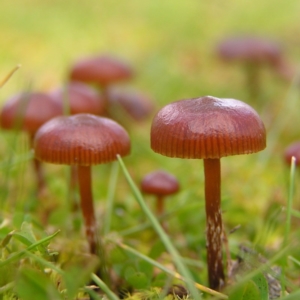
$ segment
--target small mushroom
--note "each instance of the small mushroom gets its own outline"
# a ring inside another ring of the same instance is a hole
[[[115,113],[117,119],[124,119],[124,112],[132,119],[137,122],[143,121],[151,115],[154,110],[154,104],[152,99],[146,94],[139,91],[133,90],[127,90],[118,88],[114,88],[109,91],[108,101],[109,99],[109,104],[112,108],[112,113]],[[114,110],[114,107],[118,108],[119,106],[123,110],[118,109]],[[119,115],[114,111],[120,112]]]
[[[105,104],[105,108],[108,109],[108,91],[110,86],[115,83],[130,79],[133,77],[133,71],[131,67],[126,63],[118,58],[114,57],[110,55],[99,55],[83,58],[82,58],[75,62],[70,71],[70,81],[79,81],[87,83],[91,83],[96,85],[102,88],[102,92],[104,97]]]
[[[94,209],[91,182],[91,165],[108,163],[117,159],[117,154],[124,156],[129,154],[130,150],[130,140],[126,131],[116,122],[107,118],[97,116],[90,114],[77,114],[72,116],[57,117],[43,125],[37,132],[35,137],[34,144],[35,155],[37,159],[48,163],[72,165],[77,166],[81,208],[85,225],[86,235],[89,245],[90,253],[95,254],[100,256],[101,263],[100,268],[100,275],[103,279],[107,278],[105,264],[105,252],[102,245],[102,241],[98,234],[95,214]]]
[[[34,135],[40,126],[49,120],[57,116],[62,115],[62,106],[49,95],[41,92],[34,92],[32,93],[21,93],[13,96],[6,101],[0,113],[0,124],[3,129],[12,130],[22,130],[27,132],[29,136],[30,148],[32,148]],[[45,180],[42,168],[40,162],[33,158],[33,164],[37,179],[37,191],[39,196],[42,193],[45,187]]]
[[[266,134],[264,125],[255,110],[243,102],[233,99],[221,99],[210,96],[178,101],[167,105],[160,110],[153,119],[151,130],[151,148],[156,152],[166,156],[172,157],[194,159],[203,159],[204,163],[206,219],[207,227],[206,233],[207,237],[207,258],[209,287],[219,290],[224,286],[225,278],[222,257],[222,240],[223,228],[220,203],[221,185],[220,162],[221,157],[232,155],[253,153],[264,149],[266,145]]]
[[[141,182],[141,190],[143,193],[155,195],[156,197],[156,212],[159,217],[164,213],[164,203],[165,197],[173,194],[177,193],[179,189],[179,185],[178,181],[175,176],[165,171],[161,170],[157,170],[152,172],[145,175]]]
[[[239,36],[227,38],[220,42],[217,48],[217,52],[220,58],[225,61],[230,62],[236,61],[244,65],[247,74],[247,84],[249,91],[249,95],[255,99],[259,96],[261,87],[261,85],[259,73],[262,66],[269,66],[278,74],[287,80],[291,80],[296,72],[293,67],[288,63],[284,57],[282,49],[278,43],[266,38],[254,36]]]
[[[50,92],[51,97],[52,96],[64,106],[66,106],[67,110],[67,114],[89,113],[97,115],[101,115],[104,111],[104,101],[97,91],[88,85],[84,83],[78,82],[70,82],[64,87],[56,88]]]
[[[300,141],[297,141],[292,143],[285,149],[284,154],[284,159],[287,165],[289,166],[291,165],[291,161],[292,157],[295,157],[296,161],[296,166],[299,166],[300,164]]]

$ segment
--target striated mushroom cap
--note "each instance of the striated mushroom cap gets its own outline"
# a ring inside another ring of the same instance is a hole
[[[124,156],[130,154],[130,140],[128,134],[122,126],[110,119],[89,114],[78,114],[71,116],[64,116],[53,119],[43,125],[37,132],[35,136],[34,143],[35,157],[42,161],[58,164],[79,165],[92,165],[106,163],[113,161],[117,159],[116,155]]]
[[[204,96],[206,97],[183,100],[171,103],[162,108],[156,115],[153,120],[151,130],[151,148],[156,152],[169,157],[188,158],[219,158],[225,156],[254,153],[263,150],[266,146],[266,133],[264,125],[260,118],[254,109],[248,105],[238,100],[232,99],[221,99],[210,96]]]

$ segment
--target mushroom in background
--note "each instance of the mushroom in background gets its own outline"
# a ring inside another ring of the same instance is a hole
[[[259,97],[261,90],[260,70],[263,66],[267,66],[274,70],[274,72],[286,80],[291,81],[295,74],[295,71],[291,64],[288,63],[284,55],[282,47],[278,43],[266,38],[254,36],[238,36],[234,37],[226,38],[217,45],[217,54],[223,61],[230,62],[236,62],[241,64],[245,67],[247,86],[251,97],[255,99]]]
[[[57,88],[51,91],[50,94],[52,96],[58,101],[60,102],[62,106],[66,108],[66,114],[72,114],[70,115],[81,113],[88,113],[97,115],[101,115],[104,111],[104,100],[102,96],[98,92],[88,85],[80,82],[69,82],[65,86]]]
[[[90,253],[100,256],[100,275],[104,281],[108,276],[105,264],[105,252],[103,248],[103,243],[98,233],[96,218],[94,210],[91,182],[91,165],[108,163],[117,159],[117,154],[124,156],[130,154],[130,140],[126,131],[116,122],[107,118],[97,116],[90,114],[77,114],[72,116],[64,116],[55,118],[44,124],[37,132],[35,136],[34,143],[35,156],[38,160],[50,163],[72,165],[77,167],[80,196],[80,203],[85,225],[86,235],[89,245]]]
[[[102,91],[105,103],[105,108],[109,113],[108,100],[109,94],[108,94],[110,87],[117,83],[128,80],[132,78],[134,73],[132,68],[128,64],[116,57],[109,55],[99,55],[97,56],[93,56],[80,59],[74,63],[71,67],[69,77],[71,81],[78,81],[87,83],[94,84],[102,89]]]
[[[295,157],[296,161],[296,166],[299,166],[300,164],[300,141],[297,141],[292,143],[285,149],[284,154],[284,159],[287,165],[290,166],[291,166],[291,161],[292,157]]]
[[[203,159],[205,180],[205,200],[207,228],[206,232],[207,240],[207,261],[209,285],[212,289],[220,290],[225,285],[225,279],[222,255],[222,247],[223,225],[221,211],[221,182],[220,159],[225,156],[241,154],[249,154],[263,150],[266,145],[266,133],[264,125],[255,110],[243,102],[233,99],[221,99],[210,96],[184,100],[171,103],[162,108],[153,119],[151,130],[151,148],[156,152],[169,157],[196,159]]]
[[[30,148],[33,148],[33,139],[35,134],[39,127],[49,120],[57,116],[62,115],[62,106],[49,95],[45,93],[37,92],[30,93],[20,93],[8,99],[2,108],[0,115],[0,120],[1,128],[9,130],[20,130],[28,132]],[[35,171],[37,183],[37,192],[38,196],[41,196],[45,188],[45,177],[40,162],[33,158],[33,166]]]
[[[111,113],[113,114],[113,118],[118,120],[124,118],[124,112],[132,120],[139,122],[146,120],[153,112],[155,107],[154,102],[148,95],[139,91],[135,90],[130,90],[119,88],[112,88],[109,92],[108,101],[109,99],[109,105],[111,108]]]

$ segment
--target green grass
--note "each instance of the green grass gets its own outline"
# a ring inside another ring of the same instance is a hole
[[[18,63],[23,66],[0,88],[0,104],[12,95],[27,89],[47,91],[65,83],[71,62],[82,56],[97,53],[112,53],[124,58],[136,68],[136,77],[126,85],[146,92],[153,97],[157,109],[173,100],[208,95],[234,98],[247,102],[256,108],[265,123],[268,135],[267,148],[262,152],[252,155],[228,157],[222,159],[222,204],[224,223],[232,259],[241,254],[240,245],[245,245],[263,256],[268,263],[259,265],[257,254],[249,258],[250,269],[246,275],[241,272],[235,289],[222,291],[222,296],[235,295],[228,299],[239,299],[241,290],[259,294],[263,298],[263,283],[258,292],[256,281],[260,273],[275,266],[282,267],[281,285],[287,288],[281,299],[298,299],[300,266],[299,243],[300,236],[299,225],[300,207],[299,170],[286,166],[282,158],[285,147],[300,137],[298,107],[300,97],[297,73],[293,82],[283,82],[268,69],[263,70],[263,88],[259,104],[248,98],[242,69],[237,65],[227,65],[217,60],[215,47],[219,40],[229,35],[240,33],[252,33],[277,39],[283,44],[287,57],[299,73],[299,0],[289,0],[281,3],[272,1],[210,1],[132,0],[128,1],[106,0],[73,1],[69,0],[15,0],[1,2],[0,35],[0,82]],[[187,287],[195,298],[212,299],[212,295],[204,289],[207,285],[205,239],[205,223],[202,161],[168,158],[155,153],[149,148],[151,117],[142,124],[128,126],[132,142],[132,153],[121,162],[93,167],[93,189],[98,223],[104,238],[108,254],[108,265],[129,299],[158,299],[167,295],[171,284]],[[89,258],[80,214],[71,215],[70,211],[68,181],[69,168],[65,166],[45,165],[48,188],[42,201],[36,200],[34,179],[30,162],[33,154],[27,150],[28,142],[25,135],[0,130],[0,145],[0,299],[12,299],[17,295],[23,299],[31,299],[34,292],[37,299],[83,298],[88,295],[93,299],[103,299],[104,295],[91,288],[93,283],[111,299],[118,297],[115,287],[108,287],[94,274],[98,263],[97,258]],[[165,217],[169,230],[167,236],[159,226],[160,219],[153,216],[154,200],[149,196],[141,197],[138,191],[139,183],[144,174],[160,167],[172,173],[180,180],[181,192],[167,200]],[[196,291],[194,281],[204,288]],[[79,270],[84,272],[74,280]]]

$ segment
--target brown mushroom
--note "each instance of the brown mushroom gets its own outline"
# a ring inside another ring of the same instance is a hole
[[[173,157],[195,159],[204,159],[205,189],[205,198],[207,225],[207,259],[209,284],[211,288],[219,290],[225,284],[225,278],[222,257],[222,236],[223,228],[220,204],[221,183],[220,166],[220,158],[224,156],[253,153],[264,149],[266,145],[266,134],[264,125],[255,110],[243,102],[233,99],[221,99],[209,96],[184,100],[171,103],[160,110],[153,119],[151,130],[151,146],[154,151],[166,156]]]
[[[249,94],[256,99],[260,93],[261,85],[259,76],[260,70],[262,66],[269,66],[278,74],[287,80],[291,80],[295,73],[295,71],[290,64],[288,64],[283,54],[282,48],[278,43],[266,38],[254,36],[237,36],[228,38],[227,38],[220,42],[217,48],[217,53],[222,60],[229,62],[237,61],[243,64],[246,70],[247,80],[247,85],[249,90]]]
[[[131,67],[123,61],[117,58],[110,55],[99,55],[97,56],[93,56],[80,59],[74,63],[70,71],[70,80],[75,81],[79,81],[87,83],[92,83],[102,88],[102,90],[107,110],[108,100],[108,92],[109,88],[112,84],[126,80],[131,79],[133,75],[133,71]]]
[[[165,171],[161,170],[157,170],[147,174],[144,176],[141,182],[141,190],[143,193],[155,195],[156,197],[156,212],[158,216],[162,215],[164,212],[164,198],[169,195],[177,193],[179,189],[179,185],[178,181],[175,176]]]
[[[37,92],[31,93],[20,93],[8,99],[1,110],[0,117],[0,124],[3,129],[12,130],[12,129],[25,131],[29,134],[30,148],[32,148],[33,138],[35,133],[42,124],[56,116],[62,115],[62,106],[49,95],[45,93]],[[37,177],[37,189],[39,195],[45,189],[45,180],[41,165],[35,158],[33,162],[34,169]]]
[[[89,113],[97,115],[101,115],[104,111],[104,103],[102,98],[97,91],[88,85],[84,83],[78,82],[70,82],[64,87],[56,88],[50,92],[50,95],[59,101],[63,106],[67,108],[67,114]]]
[[[284,154],[284,159],[287,165],[289,166],[291,165],[291,161],[292,157],[295,157],[296,161],[296,166],[299,166],[300,164],[300,141],[297,141],[292,143],[285,149]]]
[[[137,122],[142,121],[148,118],[152,113],[154,109],[154,104],[152,99],[146,94],[139,91],[133,90],[129,90],[117,88],[112,88],[109,92],[108,100],[109,98],[109,104],[112,108],[112,113],[118,114],[114,111],[119,111],[121,115],[117,115],[116,118],[119,119],[124,118],[124,112],[132,119]],[[123,110],[118,109],[114,110],[114,107],[119,108],[120,106]]]
[[[124,156],[129,154],[130,150],[130,140],[128,134],[119,124],[112,120],[105,118],[89,114],[76,114],[78,115],[58,117],[48,122],[41,127],[36,134],[34,142],[35,157],[42,161],[57,164],[77,165],[78,171],[78,178],[80,194],[80,200],[81,208],[85,225],[86,234],[89,245],[90,253],[101,256],[102,270],[102,277],[105,272],[104,252],[102,242],[97,233],[97,227],[95,214],[94,210],[91,183],[91,165],[108,163],[117,159],[117,154]]]

